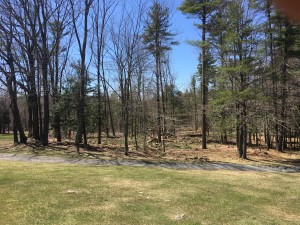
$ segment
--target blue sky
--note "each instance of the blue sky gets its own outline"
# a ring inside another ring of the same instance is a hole
[[[171,3],[171,7],[174,13],[171,20],[172,24],[173,31],[178,34],[175,39],[181,44],[177,46],[174,46],[171,55],[171,67],[173,75],[176,77],[176,83],[179,89],[183,91],[189,88],[191,77],[195,74],[197,70],[199,50],[195,47],[192,46],[187,43],[187,40],[199,40],[201,37],[201,33],[196,28],[193,24],[194,24],[195,20],[187,17],[187,16],[182,14],[177,8],[181,4],[182,0],[175,0]]]
[[[195,74],[197,70],[199,51],[197,48],[192,46],[187,43],[188,40],[200,40],[202,34],[195,28],[194,24],[196,20],[191,18],[187,18],[187,16],[183,14],[177,9],[184,0],[159,0],[163,3],[166,3],[170,9],[171,13],[171,28],[172,32],[178,34],[175,38],[180,44],[176,46],[173,46],[173,49],[170,54],[170,58],[171,72],[175,78],[176,84],[179,90],[184,91],[190,88],[191,77]],[[75,46],[76,50],[73,54],[76,57],[80,57],[76,47]],[[134,0],[130,0],[132,5],[138,1]],[[150,0],[147,4],[151,5]],[[123,0],[128,3],[129,0]]]

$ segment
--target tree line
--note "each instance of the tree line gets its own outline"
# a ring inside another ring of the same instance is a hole
[[[219,130],[221,142],[226,143],[228,133],[235,133],[235,140],[240,158],[247,158],[247,146],[252,144],[253,138],[257,143],[264,139],[268,148],[274,147],[281,152],[288,147],[288,141],[291,146],[299,141],[299,26],[290,21],[276,10],[271,0],[245,0],[227,1],[209,0],[205,1],[185,0],[179,8],[185,14],[196,17],[199,21],[197,25],[202,32],[202,40],[195,43],[201,50],[199,61],[199,72],[202,85],[202,131],[204,136],[207,130],[206,123],[210,124],[210,127],[215,127]],[[202,147],[206,149],[204,137]],[[208,111],[209,119],[205,119]],[[261,133],[264,137],[259,137]]]
[[[176,40],[176,34],[172,29],[170,9],[162,2],[101,0],[40,0],[0,0],[0,61],[0,76],[1,88],[9,95],[14,137],[14,142],[26,143],[28,137],[41,142],[46,147],[49,142],[49,132],[58,142],[74,137],[78,152],[80,145],[88,145],[89,134],[97,134],[97,143],[101,144],[103,135],[110,137],[121,133],[124,137],[125,154],[129,155],[129,139],[133,140],[135,147],[147,147],[147,136],[151,134],[160,150],[165,151],[165,138],[169,135],[175,135],[177,126],[194,126],[195,132],[201,132],[203,149],[207,148],[208,137],[214,138],[223,143],[235,141],[240,158],[247,158],[247,146],[254,144],[259,145],[263,140],[267,147],[282,151],[287,147],[299,145],[300,104],[299,99],[299,46],[299,26],[290,21],[277,11],[270,0],[234,0],[230,1],[210,0],[184,0],[178,9],[185,15],[196,18],[196,26],[201,32],[200,38],[189,42],[200,50],[199,63],[189,89],[181,91],[176,87],[170,64],[170,52],[173,46],[179,44]],[[6,119],[1,119],[2,132],[9,127]],[[4,118],[8,111],[3,109],[0,115]],[[20,103],[24,109],[20,110]]]

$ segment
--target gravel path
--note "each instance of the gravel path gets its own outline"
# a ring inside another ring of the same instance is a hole
[[[44,163],[55,163],[74,164],[87,165],[110,166],[123,166],[146,167],[153,167],[175,169],[184,169],[207,170],[220,170],[243,171],[268,172],[298,173],[300,173],[300,166],[284,166],[280,165],[276,166],[254,165],[246,165],[230,163],[224,163],[220,162],[216,163],[211,162],[193,163],[169,162],[155,162],[143,160],[137,160],[115,159],[99,159],[71,158],[57,157],[43,156],[27,155],[8,153],[0,153],[0,160],[17,161],[25,162]]]

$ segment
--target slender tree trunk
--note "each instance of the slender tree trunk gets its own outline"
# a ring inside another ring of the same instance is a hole
[[[134,118],[134,137],[135,145],[135,149],[138,150],[139,146],[138,147],[138,142],[137,138],[138,134],[138,120],[137,122],[138,118],[137,116],[135,117]]]
[[[37,113],[39,114],[35,115],[35,110],[33,110],[33,123],[36,115],[38,126],[35,127],[39,128],[39,135],[40,141],[43,135],[43,119],[42,108],[41,99],[42,95],[41,86],[41,80],[40,69],[38,69],[36,75],[37,81],[36,79],[37,91]],[[37,68],[41,68],[40,63],[41,62],[37,61]],[[34,132],[33,133],[34,135]]]
[[[129,154],[129,145],[128,141],[129,131],[129,110],[128,106],[129,102],[129,86],[130,78],[128,77],[126,78],[121,78],[121,84],[122,102],[122,107],[123,123],[124,139],[125,151],[125,155],[128,156]],[[130,76],[130,74],[127,75]],[[126,76],[125,74],[124,76]]]
[[[42,70],[43,76],[43,80],[44,98],[44,108],[43,113],[44,111],[43,126],[43,136],[42,142],[44,146],[47,146],[48,144],[49,123],[49,117],[50,119],[49,110],[49,97],[48,78],[48,63],[46,62],[44,62],[42,68],[43,66],[43,72]],[[45,61],[47,61],[46,58]],[[46,57],[48,57],[47,55]]]
[[[162,68],[161,63],[159,63],[160,73],[160,83],[161,95],[162,115],[163,119],[162,122],[163,120],[162,129],[162,142],[163,152],[165,152],[165,142],[166,126],[166,110],[165,103],[166,105],[165,101],[166,103],[165,95],[163,87],[163,78],[162,80],[163,75],[161,71],[162,71],[161,66]]]
[[[274,42],[273,38],[273,34],[271,10],[271,4],[270,0],[266,0],[266,12],[268,20],[268,28],[269,44],[269,48],[270,62],[272,77],[272,101],[274,114],[275,120],[276,120],[274,125],[276,148],[278,148],[280,144],[279,143],[279,128],[277,120],[278,120],[278,98],[277,77],[275,69],[274,58],[274,53],[273,46]]]
[[[247,159],[247,106],[246,101],[245,99],[241,99],[240,107],[239,112],[240,116],[239,127],[240,125],[239,142],[239,148],[240,158],[245,159]],[[240,74],[240,83],[239,90],[240,92],[244,91],[246,84],[245,73],[244,75],[241,71]],[[241,54],[240,54],[239,59],[240,63],[242,62],[243,58]],[[241,52],[242,49],[240,44],[240,46],[240,52]]]
[[[44,112],[43,118],[43,122],[42,143],[45,146],[49,145],[48,144],[49,122],[50,121],[49,104],[49,96],[48,75],[49,58],[48,39],[48,14],[47,15],[48,8],[47,1],[42,1],[36,6],[37,8],[37,13],[39,13],[38,20],[40,34],[41,42],[41,46],[39,47],[41,64],[42,75],[43,95],[43,114]]]
[[[124,133],[125,149],[125,155],[128,156],[129,154],[129,149],[128,138],[129,134],[128,136],[129,133],[128,130],[129,132],[128,126],[129,128],[128,119],[128,115],[125,116],[124,127]]]
[[[161,111],[160,94],[160,76],[159,78],[160,72],[160,67],[159,69],[160,63],[160,57],[158,53],[156,55],[156,95],[157,113],[157,133],[158,143],[161,143]]]
[[[240,158],[247,159],[247,126],[246,121],[247,113],[247,109],[245,99],[242,105],[242,110],[243,108],[242,115],[242,127],[243,131],[242,142],[242,157]]]
[[[242,103],[238,103],[237,110],[237,144],[239,156],[239,158],[247,159],[246,153],[247,145],[247,133],[246,129],[247,129],[245,121],[246,117],[246,104],[243,99]],[[242,76],[244,75],[239,75]]]
[[[129,122],[131,126],[131,141],[134,138],[135,126],[137,115],[136,113],[135,116],[133,112],[136,112],[136,105],[133,104],[133,94],[131,90],[130,92],[130,107],[128,108],[131,108],[130,118]],[[131,89],[131,84],[129,84],[130,86],[130,91]]]
[[[101,64],[103,80],[102,81],[104,92],[104,96],[106,97],[105,108],[105,115],[109,115],[107,116],[106,117],[106,126],[107,124],[106,131],[106,135],[108,138],[109,134],[108,129],[109,131],[108,124],[109,124],[108,120],[110,121],[110,125],[112,132],[112,133],[114,137],[116,136],[115,131],[113,116],[112,111],[110,100],[109,96],[106,81],[107,83],[105,76],[105,72],[103,56],[102,57]],[[108,109],[108,114],[107,111],[107,107]]]
[[[73,24],[75,29],[75,33],[79,47],[81,60],[80,61],[80,91],[79,96],[78,111],[77,131],[76,136],[75,143],[77,147],[77,151],[79,154],[79,145],[82,139],[82,136],[83,132],[86,134],[83,129],[84,127],[85,105],[85,101],[87,76],[86,73],[87,73],[86,64],[85,59],[86,61],[86,52],[88,33],[88,16],[91,5],[93,1],[94,0],[85,0],[84,3],[84,13],[83,24],[84,22],[83,31],[83,39],[82,43],[81,43],[78,31],[76,27],[76,21],[74,13],[74,4],[71,0],[72,8]],[[87,142],[87,140],[84,141]],[[86,135],[85,138],[86,140]]]
[[[105,132],[107,139],[109,136],[109,124],[108,119],[109,121],[109,116],[107,108],[108,102],[107,98],[105,97],[106,99],[104,107],[104,114],[106,118],[105,119],[105,126],[106,124],[105,128]]]
[[[208,90],[207,83],[207,76],[206,47],[205,43],[206,41],[206,18],[207,20],[206,8],[207,7],[203,6],[202,26],[202,72],[201,70],[202,76],[202,149],[207,149],[207,121],[206,117],[207,97],[207,88]]]
[[[101,23],[101,30],[99,27],[99,23],[100,3],[98,2],[97,6],[97,10],[95,20],[95,26],[97,45],[97,71],[97,97],[98,105],[97,103],[98,111],[97,125],[98,127],[98,144],[101,144],[102,140],[100,139],[102,139],[101,134],[102,136],[102,125],[101,106],[101,86],[100,88],[101,82],[101,57],[103,53],[103,36],[104,28],[105,16],[106,14],[103,15]]]
[[[101,106],[101,98],[100,81],[100,74],[97,75],[99,75],[98,78],[98,91],[97,89],[98,95],[98,118],[97,122],[98,128],[98,144],[101,144],[102,142],[102,123]]]
[[[264,134],[265,132],[265,143],[267,147],[267,149],[273,148],[272,147],[271,139],[270,135],[270,131],[268,125],[269,124],[265,125]],[[256,135],[257,137],[257,133],[256,131]],[[256,144],[257,145],[258,147],[258,144]],[[257,143],[257,141],[255,142]]]
[[[197,97],[196,86],[196,82],[193,82],[193,94],[194,110],[194,128],[196,133],[198,130],[198,118],[197,103]]]
[[[127,103],[125,103],[125,108],[124,112],[125,110],[124,114],[125,112],[124,119],[124,133],[125,149],[125,155],[128,156],[129,154],[129,146],[128,142],[129,130],[129,123],[128,119],[129,121],[128,108]]]
[[[13,120],[13,132],[14,144],[18,144],[18,131],[17,126],[14,119]],[[13,110],[12,103],[11,105],[11,110]]]
[[[86,147],[87,143],[88,145],[87,138],[86,125],[85,118],[83,121],[83,143]]]
[[[285,40],[283,48],[282,46],[282,51],[283,61],[281,67],[281,83],[280,90],[281,94],[280,109],[280,114],[279,133],[277,149],[279,151],[284,151],[285,147],[285,141],[284,139],[286,131],[286,108],[287,90],[287,86],[286,88],[287,82],[287,62],[288,56],[287,58],[288,44],[287,39],[289,26],[290,26],[289,22],[285,21]]]
[[[252,136],[251,132],[248,132],[248,145],[251,146],[252,146]]]
[[[38,96],[36,88],[35,74],[34,56],[32,50],[29,53],[29,67],[30,71],[28,76],[28,80],[30,89],[30,91],[28,95],[29,115],[28,119],[29,123],[29,127],[32,131],[32,137],[36,140],[40,140],[39,120],[39,113]]]
[[[148,152],[147,151],[147,129],[146,125],[147,123],[146,114],[146,110],[145,93],[145,79],[143,79],[142,86],[142,94],[143,92],[142,96],[143,96],[142,100],[142,104],[143,110],[142,108],[143,117],[142,122],[143,124],[142,123],[143,129],[143,145],[144,153]]]
[[[108,112],[110,124],[110,126],[112,133],[113,137],[114,137],[116,136],[115,131],[114,122],[113,118],[112,109],[109,96],[108,97],[108,92],[107,94],[107,98]]]
[[[18,106],[17,101],[17,91],[15,73],[12,56],[10,55],[8,61],[8,62],[10,69],[10,73],[6,75],[7,87],[9,95],[11,99],[11,110],[13,115],[14,133],[14,142],[17,143],[18,141],[18,135],[17,131],[19,132],[20,138],[20,142],[26,144],[27,140],[27,138],[25,135],[24,130],[22,125]],[[8,48],[10,49],[10,45]],[[9,53],[10,54],[10,50]]]
[[[30,102],[29,100],[27,101],[28,107],[28,136],[29,138],[33,137],[33,130],[32,125],[33,127],[32,112],[32,107],[30,106]]]
[[[59,87],[59,52],[60,44],[59,39],[56,44],[54,61],[55,71],[52,71],[51,81],[52,89],[52,100],[53,106],[54,106],[59,103],[60,96]],[[54,131],[54,135],[57,141],[57,142],[61,142],[61,116],[60,111],[56,109],[53,113],[54,115],[53,127]]]

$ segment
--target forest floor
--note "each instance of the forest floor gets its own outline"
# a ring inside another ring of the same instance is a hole
[[[201,169],[212,170],[216,169],[237,170],[291,172],[300,172],[300,150],[287,150],[284,152],[279,152],[273,149],[268,150],[263,147],[248,147],[248,160],[242,160],[238,158],[236,146],[232,144],[225,145],[216,143],[209,143],[207,150],[201,150],[200,137],[191,137],[185,134],[165,140],[165,152],[158,149],[157,143],[153,142],[149,143],[145,152],[142,148],[134,149],[133,140],[130,146],[129,156],[124,155],[123,138],[104,138],[101,145],[96,144],[96,137],[89,137],[89,146],[80,148],[80,155],[77,154],[76,148],[72,141],[65,141],[61,143],[57,143],[52,140],[46,148],[35,142],[29,141],[29,145],[13,145],[11,139],[7,136],[0,135],[0,151],[2,158],[18,160],[25,161],[52,161],[72,163],[84,163],[109,165],[155,166],[179,169]],[[59,157],[54,159],[50,157]]]

